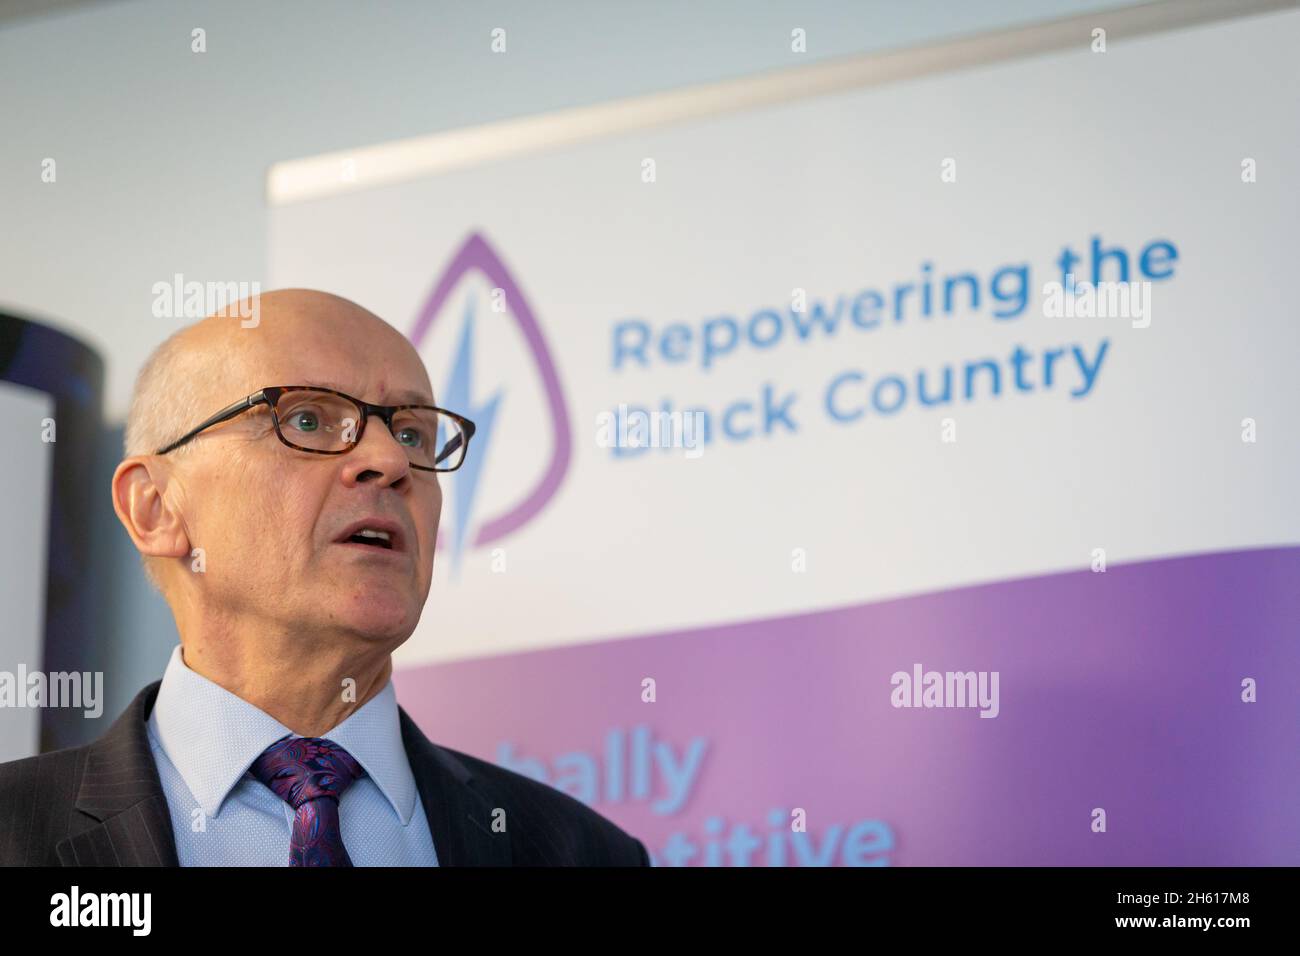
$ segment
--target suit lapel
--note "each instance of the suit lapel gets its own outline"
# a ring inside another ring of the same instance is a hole
[[[492,831],[493,801],[480,789],[479,782],[465,765],[445,749],[431,744],[403,709],[399,707],[402,737],[422,801],[440,866],[511,866],[510,842],[506,833]]]
[[[89,748],[83,765],[75,808],[82,816],[73,820],[72,827],[82,826],[80,830],[54,847],[63,866],[179,866],[168,807],[150,748],[145,722],[161,682],[157,681],[144,688],[109,730]]]

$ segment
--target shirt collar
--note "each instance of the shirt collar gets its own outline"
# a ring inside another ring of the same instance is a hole
[[[246,773],[255,759],[269,746],[286,735],[299,736],[260,709],[189,668],[183,661],[181,646],[176,646],[167,665],[148,724],[162,748],[207,816],[216,817],[225,798]],[[391,678],[381,691],[324,736],[337,743],[356,759],[382,792],[404,826],[410,823],[418,793],[402,739],[395,691]]]

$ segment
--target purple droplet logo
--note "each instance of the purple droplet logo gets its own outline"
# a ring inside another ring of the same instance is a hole
[[[503,511],[481,519],[468,545],[479,548],[504,538],[536,516],[554,496],[569,467],[572,451],[569,416],[554,362],[528,299],[501,259],[480,233],[471,233],[448,264],[420,310],[409,337],[418,351],[439,318],[446,314],[453,293],[466,277],[479,272],[491,288],[502,290],[509,305],[506,314],[516,323],[540,379],[553,436],[551,456],[536,482]],[[447,396],[437,401],[476,420],[480,427],[471,443],[469,459],[452,478],[469,479],[457,485],[457,516],[454,545],[456,563],[465,541],[474,493],[492,434],[491,422],[499,408],[500,394],[482,407],[484,422],[476,418],[468,368],[471,343],[472,313],[467,315],[454,379],[464,379],[454,383]],[[445,530],[440,527],[437,544],[439,550],[445,545]],[[465,407],[452,404],[454,392]],[[482,424],[488,424],[486,436]]]

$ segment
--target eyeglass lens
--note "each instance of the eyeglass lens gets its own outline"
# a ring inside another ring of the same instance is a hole
[[[327,392],[292,391],[283,393],[275,407],[281,435],[290,445],[306,450],[338,453],[346,450],[356,442],[361,419],[361,409],[348,399]],[[466,447],[463,429],[455,418],[431,409],[404,409],[393,414],[391,428],[394,439],[405,449],[412,464],[441,471],[458,468]]]

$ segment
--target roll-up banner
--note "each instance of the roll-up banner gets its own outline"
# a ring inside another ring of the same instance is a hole
[[[1300,148],[1297,12],[1256,12],[1211,22],[1153,22],[1150,11],[1104,13],[1041,28],[290,162],[271,170],[271,285],[319,287],[352,298],[402,328],[427,360],[437,400],[479,423],[467,467],[447,477],[434,585],[417,632],[396,656],[399,699],[433,739],[550,782],[645,838],[659,865],[1300,864],[1300,440],[1300,334],[1293,282]]]

